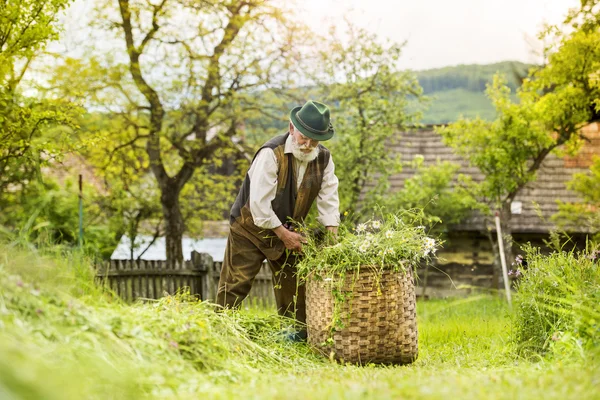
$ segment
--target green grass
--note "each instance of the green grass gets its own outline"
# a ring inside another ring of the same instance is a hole
[[[525,359],[517,357],[511,338],[512,316],[502,301],[492,297],[475,297],[457,300],[436,300],[418,303],[420,357],[413,365],[394,367],[340,365],[313,354],[305,345],[285,343],[278,333],[290,323],[268,311],[247,310],[237,313],[215,313],[210,305],[193,301],[185,296],[166,298],[153,303],[127,305],[93,285],[87,259],[76,254],[58,251],[46,255],[0,245],[0,399],[126,399],[157,398],[332,399],[384,399],[407,398],[448,399],[512,398],[585,399],[599,398],[600,372],[597,355],[588,351],[582,357]]]

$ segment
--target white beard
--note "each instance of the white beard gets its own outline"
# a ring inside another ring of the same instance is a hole
[[[310,153],[306,153],[302,152],[302,149],[306,149],[310,147],[306,146],[300,146],[296,141],[294,137],[292,137],[292,152],[294,157],[298,160],[302,162],[310,162],[317,158],[319,151],[319,146],[315,147]]]

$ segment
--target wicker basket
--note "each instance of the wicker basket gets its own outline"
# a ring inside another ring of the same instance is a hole
[[[363,364],[370,363],[393,364],[405,364],[413,362],[418,357],[418,347],[415,288],[412,270],[408,267],[407,272],[395,272],[387,271],[377,273],[364,267],[356,277],[347,275],[341,290],[348,295],[348,300],[341,303],[341,321],[344,327],[336,330],[331,329],[334,316],[334,304],[331,282],[310,278],[307,283],[306,301],[308,338],[309,344],[328,357],[332,354],[335,358],[344,362]]]

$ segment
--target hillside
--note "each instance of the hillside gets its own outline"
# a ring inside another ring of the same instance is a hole
[[[494,109],[485,95],[486,85],[491,82],[496,72],[504,73],[512,90],[515,91],[519,84],[519,76],[526,76],[528,69],[533,66],[518,62],[507,61],[493,64],[481,65],[462,65],[419,71],[414,71],[425,93],[432,100],[429,108],[424,112],[423,123],[432,124],[451,122],[462,116],[473,118],[477,116],[486,119],[493,119],[495,114]]]

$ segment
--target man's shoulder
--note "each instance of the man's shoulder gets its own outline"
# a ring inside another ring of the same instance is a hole
[[[261,146],[261,149],[266,147],[269,148],[273,149],[282,145],[285,145],[286,140],[289,135],[289,133],[284,133],[286,134],[279,135],[272,138],[266,142]]]
[[[324,145],[320,144],[319,145],[319,152],[317,160],[321,163],[324,168],[328,163],[331,158],[331,154],[329,150]]]
[[[330,153],[330,150],[325,146],[321,143],[318,144],[320,145],[318,145],[320,149],[319,151],[322,152]]]

